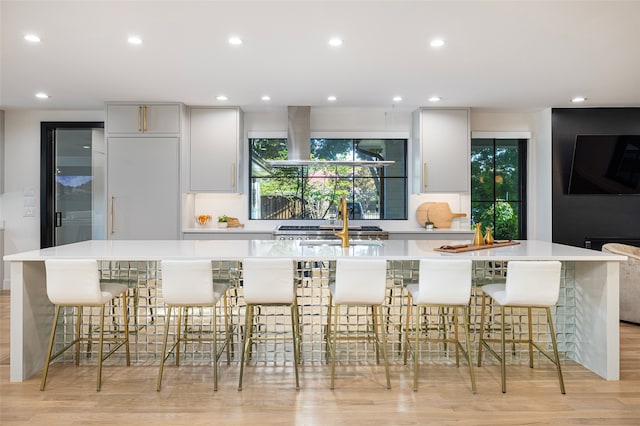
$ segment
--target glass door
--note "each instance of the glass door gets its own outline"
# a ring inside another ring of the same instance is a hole
[[[88,123],[77,123],[77,128],[66,123],[47,123],[55,125],[48,128],[45,132],[47,148],[43,160],[46,170],[42,170],[46,178],[42,189],[43,203],[41,222],[43,229],[41,241],[42,247],[55,246],[93,239],[104,239],[105,191],[105,177],[104,128],[94,127]]]

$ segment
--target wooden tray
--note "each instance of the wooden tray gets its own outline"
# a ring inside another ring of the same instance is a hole
[[[493,244],[477,245],[470,244],[458,245],[451,245],[443,246],[439,248],[434,248],[433,251],[452,253],[456,253],[480,250],[517,245],[521,242],[514,241],[508,240],[510,241],[506,241],[494,242]]]

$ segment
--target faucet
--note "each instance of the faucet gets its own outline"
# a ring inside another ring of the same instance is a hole
[[[338,219],[342,220],[343,224],[342,231],[335,233],[336,236],[340,238],[342,242],[341,246],[344,248],[349,248],[348,221],[348,214],[349,214],[347,202],[345,197],[341,197],[338,207]]]

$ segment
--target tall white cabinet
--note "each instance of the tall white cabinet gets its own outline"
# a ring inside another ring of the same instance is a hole
[[[107,194],[108,200],[107,239],[146,239],[155,240],[180,238],[180,150],[183,108],[180,104],[107,104]]]
[[[413,193],[465,193],[469,191],[470,161],[470,112],[468,108],[421,108],[413,113],[413,174]]]
[[[189,161],[189,190],[193,192],[206,192],[237,193],[242,192],[241,178],[240,155],[242,128],[242,111],[238,108],[190,107],[190,140],[188,157]]]

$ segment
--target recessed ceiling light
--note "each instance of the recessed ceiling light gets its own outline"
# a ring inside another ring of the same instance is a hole
[[[270,96],[266,95],[265,95],[260,98],[264,101],[269,101],[271,100]]]
[[[236,45],[240,45],[244,42],[239,37],[233,36],[228,39],[229,44]]]
[[[431,102],[439,102],[442,98],[437,96],[433,96],[428,99]]]
[[[37,43],[41,41],[41,40],[38,35],[32,34],[28,34],[24,36],[24,39],[30,42]]]
[[[584,97],[577,96],[577,97],[572,98],[571,101],[572,102],[576,103],[583,102],[587,99]]]
[[[343,42],[340,38],[332,38],[329,40],[329,44],[332,46],[340,46],[344,43]]]
[[[395,96],[394,98],[393,96],[393,101],[395,102],[399,102],[402,101],[402,97],[400,96]]]
[[[220,101],[224,101],[228,100],[228,97],[224,95],[220,95],[215,98]]]
[[[35,96],[40,99],[48,99],[50,96],[48,94],[41,92],[38,93],[37,92]]]
[[[137,45],[142,44],[142,40],[140,37],[136,36],[131,36],[128,38],[128,42],[131,44],[133,44]]]
[[[328,96],[327,100],[329,101],[333,101],[332,102],[337,100],[336,96],[330,95],[332,96]]]
[[[92,147],[88,145],[83,145],[83,147],[81,148],[85,149],[89,149]]]
[[[443,39],[437,38],[432,40],[431,39],[430,46],[433,47],[440,47],[444,46],[445,42]]]

